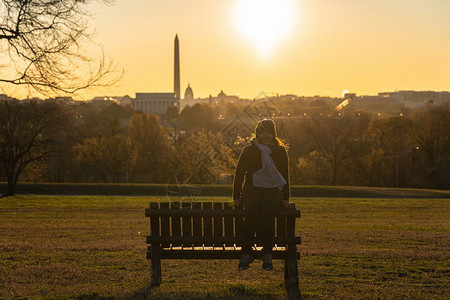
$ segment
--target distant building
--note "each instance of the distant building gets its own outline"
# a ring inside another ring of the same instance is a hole
[[[180,105],[180,100],[175,97],[175,93],[136,93],[136,98],[132,100],[134,110],[139,110],[146,113],[155,113],[159,115],[162,115],[166,113],[167,109],[171,107],[175,107],[179,109]]]
[[[345,93],[344,96],[344,100],[351,99],[357,98],[356,97],[356,93]]]
[[[130,105],[131,103],[131,97],[128,95],[124,95],[126,96],[120,97],[117,98],[117,102],[122,105]]]
[[[198,103],[204,103],[205,101],[201,99],[194,99],[194,96],[192,88],[191,89],[190,84],[189,82],[188,86],[185,91],[184,96],[184,100],[183,98],[180,102],[180,110],[187,106],[192,106]]]
[[[229,103],[236,102],[241,99],[237,96],[231,95],[226,95],[221,89],[221,92],[216,96],[218,97],[210,97],[210,101],[213,102],[221,104],[222,103]]]
[[[110,101],[110,97],[108,96],[97,96],[88,101],[91,102],[107,101]]]
[[[191,87],[190,88],[190,83],[188,83],[188,87],[186,88],[184,96],[184,100],[193,100],[194,98],[193,91]]]
[[[127,105],[131,104],[131,97],[127,95],[126,95],[122,97],[116,96],[97,96],[90,100],[90,102],[94,103],[106,101],[111,101],[121,105]]]
[[[382,98],[386,98],[390,100],[400,102],[407,106],[411,108],[418,107],[427,103],[431,103],[440,104],[446,103],[450,101],[450,92],[444,91],[440,92],[432,91],[418,91],[406,90],[408,91],[385,92],[377,94]]]
[[[275,99],[284,100],[284,101],[289,100],[295,100],[299,97],[296,95],[292,94],[278,95],[278,93]]]

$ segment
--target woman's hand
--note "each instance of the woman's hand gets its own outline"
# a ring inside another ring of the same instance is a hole
[[[282,205],[283,209],[290,209],[291,207],[291,203],[289,201],[283,200],[282,201]]]

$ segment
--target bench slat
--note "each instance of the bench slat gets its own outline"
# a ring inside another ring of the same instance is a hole
[[[183,216],[182,219],[182,228],[183,236],[192,236],[192,231],[191,227],[192,221],[192,217],[190,216]],[[189,210],[191,210],[191,202],[183,202],[182,205],[181,209],[184,211]],[[183,244],[183,247],[192,247],[192,244]]]
[[[223,237],[223,226],[222,221],[223,223],[222,217],[221,215],[217,215],[213,217],[214,231],[214,237]],[[213,203],[213,209],[216,210],[222,211],[223,209],[223,203],[221,202],[217,202]],[[214,244],[215,247],[222,247],[225,245],[218,243],[220,244]]]
[[[156,215],[161,216],[165,215],[170,216],[192,216],[190,217],[199,216],[211,217],[218,216],[232,216],[236,217],[238,216],[242,217],[245,215],[245,211],[238,209],[226,209],[220,210],[212,209],[212,203],[206,201],[203,205],[203,209],[179,210],[181,209],[160,209],[156,210],[148,209],[145,210],[146,217],[150,217]],[[283,216],[288,217],[292,216],[297,218],[300,217],[300,210],[290,209],[292,210],[281,210],[276,212],[274,216]]]
[[[233,244],[240,245],[240,240],[233,237],[223,237],[211,236],[207,237],[181,236],[172,237],[162,236],[149,236],[145,237],[148,244],[154,244],[170,242],[177,244],[192,244],[197,243],[205,245],[205,246],[215,244],[215,245],[220,244],[220,245],[227,244]],[[284,237],[275,237],[275,244],[280,247],[287,244],[291,243],[296,244],[301,244],[301,237],[297,236],[288,236]],[[256,238],[255,240],[253,243],[256,243]]]
[[[158,236],[160,235],[159,218],[158,216],[154,216],[150,217],[150,232],[152,236]],[[150,205],[151,209],[155,210],[159,209],[159,204],[155,202],[151,202]]]
[[[171,216],[171,223],[172,227],[171,229],[172,233],[172,237],[177,237],[181,236],[181,219],[179,214],[167,214]],[[180,211],[180,203],[178,202],[171,202],[170,206],[172,207],[168,211],[176,212]],[[181,244],[172,242],[172,246],[181,246],[179,245]],[[158,210],[161,211],[161,210],[162,209]]]
[[[232,237],[234,236],[233,225],[233,217],[231,216],[225,216],[224,219],[224,228],[225,234],[223,234],[227,237]],[[232,203],[230,202],[225,202],[224,205],[224,209],[232,209]],[[233,244],[226,244],[226,248],[227,247],[233,246]]]
[[[160,223],[161,229],[161,236],[170,236],[170,217],[166,216],[162,216],[160,219],[161,225]],[[160,209],[169,209],[169,203],[165,202],[166,203],[160,203]],[[170,246],[169,242],[168,244],[163,244],[162,247],[170,247]]]
[[[193,216],[193,236],[202,236],[202,218],[199,216]],[[194,202],[192,205],[192,209],[201,209],[201,202]],[[196,243],[198,244],[194,244],[194,246],[199,246],[203,245],[200,243]]]
[[[171,250],[161,249],[160,255],[162,259],[236,259],[236,260],[240,258],[241,254],[240,250]],[[273,259],[284,259],[287,257],[287,253],[286,249],[282,250],[274,251],[272,253]],[[254,259],[262,259],[262,252],[260,251],[253,252]],[[150,249],[147,253],[147,259],[151,259],[151,254]],[[297,252],[297,260],[300,259],[300,254],[301,253]]]
[[[213,222],[212,215],[207,215],[199,214],[203,216],[203,229],[204,233],[203,236],[205,237],[209,237],[213,236]],[[204,202],[203,204],[203,208],[200,212],[207,210],[205,211],[213,211],[212,208],[212,202]],[[207,243],[202,243],[206,246],[211,246],[214,244],[211,242]]]

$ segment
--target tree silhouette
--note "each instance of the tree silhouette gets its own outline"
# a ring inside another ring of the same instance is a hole
[[[58,102],[50,101],[38,102],[32,101],[4,100],[0,102],[0,158],[7,181],[7,189],[4,196],[9,196],[15,193],[16,185],[20,175],[31,163],[38,161],[45,157],[51,150],[53,145],[57,142],[56,137],[58,129],[62,128],[68,118],[63,108]]]
[[[176,164],[177,168],[172,172],[177,175],[180,182],[201,183],[214,183],[218,175],[225,174],[231,174],[235,168],[236,162],[232,149],[226,144],[221,134],[215,134],[210,131],[202,130],[197,130],[180,138],[175,145]]]
[[[346,152],[346,144],[352,130],[352,126],[349,126],[350,119],[348,117],[311,117],[308,122],[305,122],[305,127],[307,132],[314,142],[315,146],[323,156],[327,162],[331,172],[330,184],[336,185],[337,178],[338,174],[341,170]]]
[[[169,137],[166,130],[162,125],[159,119],[155,114],[141,113],[137,113],[132,116],[129,128],[129,134],[134,160],[134,176],[136,181],[159,182],[166,182],[170,177],[173,159],[173,150],[170,144]]]
[[[94,1],[86,0],[1,0],[0,5],[0,51],[8,56],[9,64],[0,67],[0,82],[4,82],[9,84],[26,86],[33,89],[42,94],[49,94],[72,93],[89,87],[110,85],[119,79],[112,62],[102,55],[94,65],[83,49],[82,45],[91,40],[92,34],[88,29],[87,15],[87,5]],[[97,2],[110,3],[110,0],[97,0]]]
[[[450,130],[450,106],[448,105],[433,107],[424,111],[417,112],[414,117],[414,129],[412,135],[415,143],[420,149],[420,153],[423,158],[424,168],[421,169],[421,173],[425,175],[427,181],[429,182],[428,186],[435,188],[450,188],[450,138],[449,134]]]
[[[130,150],[128,137],[119,134],[110,137],[90,138],[86,139],[83,144],[79,144],[74,147],[76,158],[79,163],[90,175],[92,174],[99,175],[105,183],[110,182],[116,183],[127,176],[128,162],[130,159]]]
[[[368,152],[366,161],[370,184],[374,186],[396,186],[395,171],[396,160],[401,157],[403,161],[409,157],[403,155],[415,146],[416,146],[410,137],[412,126],[412,122],[409,118],[403,117],[392,117],[384,119],[373,119],[365,133],[365,139],[371,146]],[[402,164],[402,174],[406,174],[406,167],[410,164]]]

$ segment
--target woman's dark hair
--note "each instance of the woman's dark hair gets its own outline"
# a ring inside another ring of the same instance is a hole
[[[256,126],[255,131],[256,136],[258,137],[259,133],[262,131],[271,133],[274,137],[274,139],[277,135],[275,122],[271,119],[264,119],[260,121],[259,121]]]
[[[256,124],[255,131],[256,138],[258,138],[258,136],[262,131],[271,133],[272,134],[274,138],[273,142],[278,145],[285,146],[283,142],[277,137],[276,123],[271,119],[264,119],[260,121]]]

